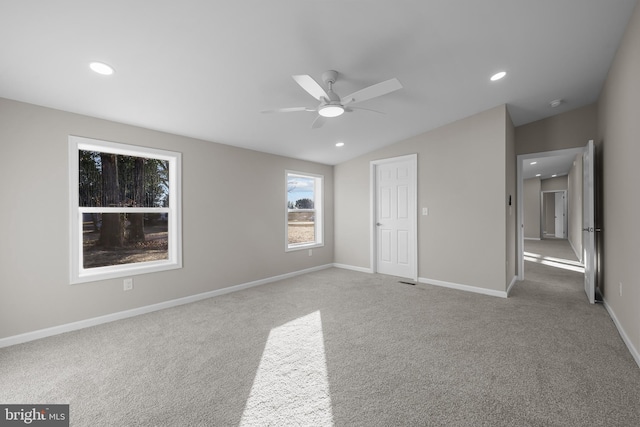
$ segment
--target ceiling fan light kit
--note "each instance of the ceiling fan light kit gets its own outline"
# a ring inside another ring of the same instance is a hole
[[[339,116],[343,114],[345,110],[344,109],[341,105],[324,105],[319,108],[318,112],[321,116],[329,118],[335,117]]]
[[[336,81],[338,77],[338,72],[334,70],[327,70],[322,75],[322,79],[327,87],[327,91],[309,75],[295,75],[291,77],[308,93],[321,103],[316,107],[292,107],[263,111],[263,113],[306,111],[318,112],[318,115],[312,124],[312,128],[317,128],[323,125],[324,121],[318,119],[323,118],[331,118],[340,116],[346,111],[352,111],[355,109],[359,109],[377,112],[377,111],[363,108],[351,107],[351,105],[391,93],[402,88],[400,82],[395,78],[367,87],[342,98],[333,91],[333,85]],[[348,104],[350,108],[345,108]]]

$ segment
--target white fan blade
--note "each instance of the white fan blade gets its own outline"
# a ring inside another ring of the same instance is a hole
[[[383,82],[375,84],[353,93],[343,98],[341,102],[344,105],[357,103],[381,96],[400,89],[403,87],[399,81],[395,78]]]
[[[322,126],[323,126],[326,121],[326,118],[320,115],[318,115],[312,124],[311,128],[314,129],[318,128]]]
[[[270,110],[265,110],[261,112],[263,113],[283,113],[288,112],[309,111],[316,111],[316,109],[311,107],[292,107],[288,108],[282,108]]]
[[[322,100],[322,98],[328,99],[328,96],[324,89],[311,77],[308,75],[294,75],[293,78],[303,89],[316,99],[320,101]]]

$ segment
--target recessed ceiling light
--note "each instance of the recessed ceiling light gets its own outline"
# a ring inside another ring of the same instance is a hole
[[[530,165],[534,165],[537,164],[537,161],[534,161],[530,163]]]
[[[542,175],[540,174],[536,174],[536,177],[540,177]]]
[[[343,147],[345,145],[344,142],[338,142],[334,145],[337,147]]]
[[[504,70],[493,75],[490,79],[492,81],[497,81],[505,77],[507,73]]]
[[[557,177],[557,174],[553,174],[552,177]]]
[[[111,75],[115,72],[114,71],[113,67],[101,62],[90,62],[89,67],[95,72],[102,75]]]

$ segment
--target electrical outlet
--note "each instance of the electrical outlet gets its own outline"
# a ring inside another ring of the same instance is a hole
[[[622,282],[619,282],[619,296],[622,296],[623,292],[623,287]]]
[[[124,291],[132,290],[133,288],[133,279],[131,278],[125,278],[123,282]]]
[[[309,249],[308,252],[308,256],[312,256],[312,249]]]
[[[422,214],[423,216],[427,216],[428,214],[428,209],[427,207],[423,207],[422,210]]]

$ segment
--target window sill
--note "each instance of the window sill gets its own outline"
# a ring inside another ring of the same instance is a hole
[[[83,272],[71,279],[71,285],[97,281],[132,276],[182,268],[181,262],[162,261],[164,262],[151,262],[113,266],[93,268],[89,270],[83,270]]]
[[[324,247],[324,243],[309,243],[307,244],[299,244],[288,246],[285,248],[285,252],[292,252],[301,250],[310,249],[321,247]]]

